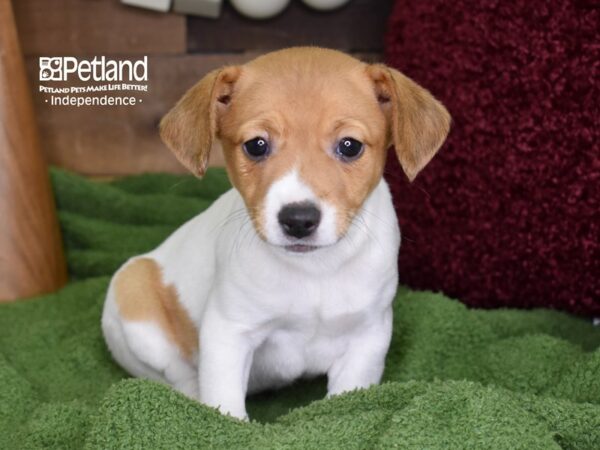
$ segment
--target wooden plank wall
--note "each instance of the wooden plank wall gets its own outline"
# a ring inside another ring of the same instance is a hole
[[[356,53],[364,59],[380,60],[383,48],[383,35],[392,0],[351,0],[350,4],[337,11],[322,14],[309,9],[297,0],[281,15],[268,21],[254,21],[243,18],[226,3],[218,20],[158,13],[122,5],[116,0],[13,0],[19,34],[28,69],[44,151],[48,163],[89,175],[120,175],[153,171],[183,172],[184,170],[158,138],[157,125],[161,117],[188,88],[208,71],[223,65],[242,63],[264,51],[295,45],[319,45]],[[149,92],[143,96],[143,103],[125,107],[84,107],[52,106],[45,101],[48,97],[39,93],[38,56],[70,56],[93,57],[102,55],[113,58],[136,58],[149,55]],[[215,153],[211,164],[222,164],[222,157]]]

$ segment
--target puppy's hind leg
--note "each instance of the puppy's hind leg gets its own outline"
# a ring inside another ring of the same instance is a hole
[[[130,374],[136,377],[148,378],[155,381],[166,382],[161,372],[158,368],[157,364],[153,364],[148,358],[142,358],[146,352],[133,351],[140,336],[135,336],[135,333],[125,333],[125,325],[120,317],[111,311],[113,308],[110,292],[105,305],[102,320],[102,329],[105,341],[115,361]]]
[[[190,397],[198,399],[196,354],[197,350],[197,333],[185,311],[179,303],[174,288],[163,285],[161,272],[155,261],[148,258],[138,258],[130,261],[117,273],[111,283],[105,304],[102,320],[102,327],[107,344],[115,360],[132,375],[166,383]]]

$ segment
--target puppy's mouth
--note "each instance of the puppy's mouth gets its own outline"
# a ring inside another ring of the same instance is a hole
[[[291,244],[293,245],[288,245],[284,246],[285,250],[295,253],[307,253],[315,250],[319,248],[319,246],[304,244]]]

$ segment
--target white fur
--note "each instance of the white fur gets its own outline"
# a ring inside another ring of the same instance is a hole
[[[199,351],[196,360],[190,365],[152,322],[130,323],[120,317],[111,284],[104,310],[102,324],[107,343],[116,360],[132,374],[166,382],[185,393],[236,417],[246,418],[245,397],[247,393],[285,385],[298,378],[328,374],[328,396],[380,382],[391,334],[392,314],[391,304],[397,287],[397,257],[400,235],[387,184],[382,180],[363,205],[345,236],[336,242],[335,229],[335,209],[316,198],[294,171],[274,183],[267,196],[266,213],[267,243],[258,237],[250,221],[240,194],[233,189],[224,194],[208,209],[183,225],[155,250],[143,256],[154,259],[162,269],[164,282],[175,286],[181,303],[199,329]],[[322,210],[322,221],[312,243],[327,246],[308,253],[292,253],[274,244],[285,245],[288,239],[278,229],[276,216],[282,204],[313,199]]]

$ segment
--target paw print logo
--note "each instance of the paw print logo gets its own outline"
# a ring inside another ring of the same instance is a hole
[[[40,67],[39,77],[40,81],[63,81],[62,58],[54,57],[40,57],[39,62],[39,69]]]

